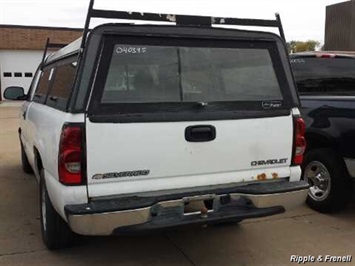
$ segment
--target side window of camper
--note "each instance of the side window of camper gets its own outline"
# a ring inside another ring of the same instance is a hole
[[[39,82],[34,95],[33,101],[39,103],[45,103],[47,95],[51,82],[51,80],[53,76],[54,69],[51,67],[45,67],[40,75]]]
[[[54,74],[53,81],[48,97],[46,105],[62,110],[65,110],[70,96],[73,88],[77,65],[77,57],[71,57],[73,58],[66,59],[56,64]]]

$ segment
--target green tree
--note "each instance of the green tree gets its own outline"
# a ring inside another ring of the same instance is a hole
[[[310,51],[314,51],[318,48],[320,48],[320,42],[313,40],[310,40],[306,41],[291,41],[287,43],[287,46],[290,53],[303,52]]]

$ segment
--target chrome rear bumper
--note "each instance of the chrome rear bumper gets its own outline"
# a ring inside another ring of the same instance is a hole
[[[74,205],[67,205],[65,209],[69,226],[74,232],[84,235],[101,235],[122,234],[127,232],[165,228],[189,224],[205,224],[231,220],[240,220],[267,216],[277,214],[296,207],[302,205],[305,201],[308,194],[308,184],[302,181],[298,182],[282,182],[282,184],[258,184],[247,188],[241,187],[236,187],[234,192],[229,189],[223,193],[223,189],[218,191],[207,191],[176,195],[169,196],[149,198],[123,198],[115,200],[107,200],[92,202],[88,204]],[[213,207],[207,211],[203,203],[206,200],[213,201]]]

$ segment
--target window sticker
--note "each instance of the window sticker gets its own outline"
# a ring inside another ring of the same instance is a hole
[[[148,52],[146,47],[140,47],[122,46],[117,46],[115,49],[115,53],[118,54],[139,54]]]

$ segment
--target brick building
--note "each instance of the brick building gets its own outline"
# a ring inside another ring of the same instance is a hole
[[[326,18],[325,41],[325,50],[332,51],[355,51],[355,0],[349,1],[327,6],[326,11]]]
[[[10,86],[19,86],[24,87],[26,93],[28,89],[35,71],[42,58],[44,48],[47,38],[50,38],[50,42],[61,44],[68,44],[82,35],[82,29],[63,28],[51,27],[23,26],[7,25],[0,25],[0,100],[2,99],[3,91],[6,88]]]

